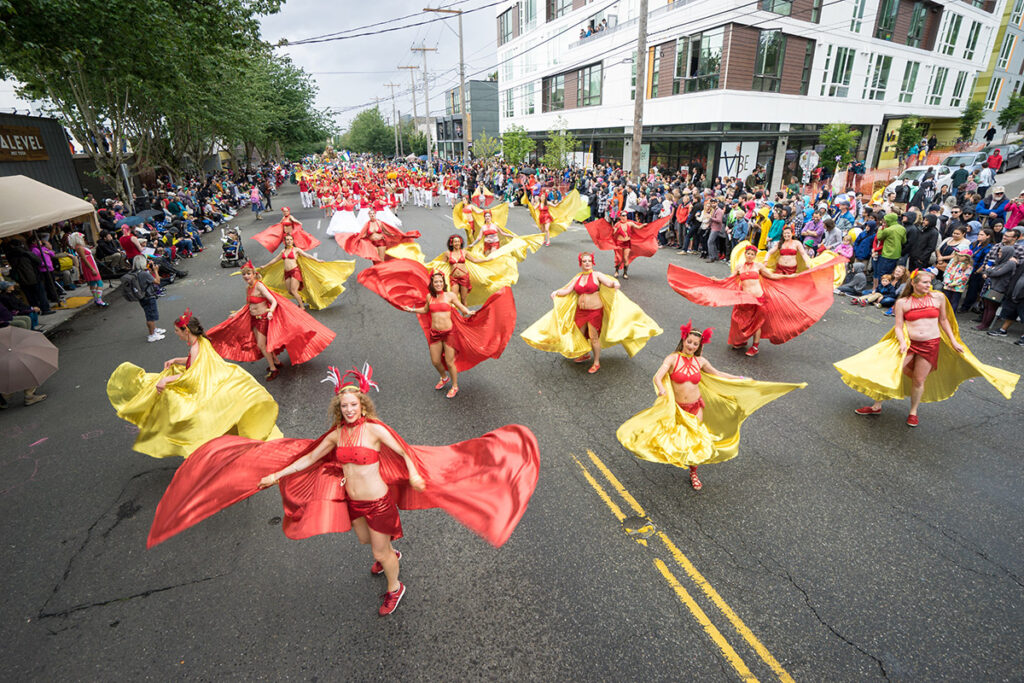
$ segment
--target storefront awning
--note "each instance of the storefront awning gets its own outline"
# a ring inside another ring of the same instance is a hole
[[[77,222],[87,222],[90,227],[88,231],[94,241],[98,236],[98,220],[95,209],[89,202],[25,176],[24,175],[0,177],[0,238],[23,233],[64,220],[73,220]]]

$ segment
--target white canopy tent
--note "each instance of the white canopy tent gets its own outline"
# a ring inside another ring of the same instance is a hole
[[[71,220],[78,223],[89,223],[89,228],[85,232],[90,232],[93,240],[98,238],[99,228],[98,219],[95,208],[87,201],[22,175],[0,177],[0,238],[23,233],[64,220]]]

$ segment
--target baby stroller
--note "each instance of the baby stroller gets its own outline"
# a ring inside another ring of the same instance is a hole
[[[220,261],[221,267],[226,268],[239,267],[245,262],[246,258],[244,248],[241,243],[240,230],[237,228],[222,229],[222,255]]]

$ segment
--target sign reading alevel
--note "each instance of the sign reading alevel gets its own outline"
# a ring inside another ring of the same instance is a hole
[[[0,162],[21,161],[41,161],[48,160],[48,155],[39,128],[31,126],[0,126]]]

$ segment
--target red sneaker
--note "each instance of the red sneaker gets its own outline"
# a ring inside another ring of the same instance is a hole
[[[754,344],[746,351],[745,355],[748,357],[753,357],[757,355],[759,351],[758,344]]]
[[[859,415],[879,415],[881,412],[881,407],[875,408],[872,406],[866,406],[855,409],[855,413]]]
[[[395,611],[407,588],[401,582],[399,588],[394,591],[390,591],[383,594],[383,602],[379,610],[379,616],[385,616],[390,614]]]
[[[919,420],[917,415],[909,415],[907,419],[906,424],[910,427],[917,427],[919,424]]]
[[[382,565],[379,561],[375,561],[371,567],[371,574],[376,575],[380,575],[384,573],[384,570]],[[401,552],[396,550],[395,553],[397,559],[401,560],[402,556]]]

